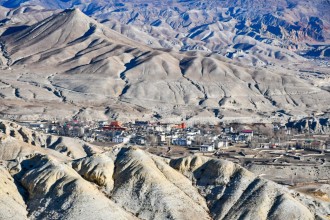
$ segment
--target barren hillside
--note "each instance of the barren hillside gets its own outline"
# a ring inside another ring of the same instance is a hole
[[[315,111],[327,113],[330,99],[328,91],[297,75],[296,69],[289,69],[278,66],[266,68],[250,67],[214,53],[198,52],[178,52],[174,50],[154,49],[131,40],[90,18],[77,9],[62,12],[54,15],[31,26],[1,37],[2,45],[2,55],[1,100],[3,104],[1,112],[4,117],[17,117],[23,119],[62,117],[81,117],[87,119],[91,117],[100,118],[108,116],[125,120],[134,119],[138,117],[150,118],[157,117],[166,120],[216,121],[222,118],[230,120],[242,118],[241,120],[267,120],[279,110],[284,111],[287,117],[294,115],[304,117]],[[61,113],[53,107],[62,102]],[[32,107],[25,110],[21,107],[27,105]],[[34,114],[25,112],[30,109]]]
[[[311,56],[322,57],[329,57],[329,50],[320,48],[314,52],[313,45],[329,45],[329,35],[330,19],[329,14],[330,4],[327,0],[307,1],[288,0],[274,1],[267,1],[263,0],[257,1],[221,1],[217,0],[207,1],[124,1],[62,1],[34,0],[14,1],[1,0],[0,2],[4,7],[14,8],[19,6],[36,5],[49,9],[63,9],[77,7],[87,14],[96,18],[115,30],[129,37],[152,47],[174,48],[181,50],[202,50],[218,52],[231,58],[241,60],[252,65],[263,65],[289,58],[294,55],[290,50]],[[279,54],[270,58],[262,59],[259,64],[255,59],[259,60],[258,51],[267,51],[271,50]]]

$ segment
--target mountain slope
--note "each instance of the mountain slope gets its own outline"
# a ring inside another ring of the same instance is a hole
[[[78,44],[81,47],[87,43],[84,41],[90,37],[96,36],[100,40],[105,39],[111,44],[113,40],[118,44],[129,46],[132,46],[132,42],[113,31],[109,30],[105,30],[101,27],[96,29],[97,23],[95,21],[86,16],[80,10],[67,10],[59,14],[50,17],[26,29],[13,34],[7,37],[5,35],[4,39],[10,48],[7,52],[11,58],[11,62],[20,62],[20,60],[33,59],[32,55],[38,56],[39,54],[41,60],[47,60],[47,57],[41,57],[40,54],[47,52],[47,56],[59,54],[63,48],[59,48],[64,45],[73,47]],[[55,54],[50,54],[51,50]],[[58,60],[56,61],[60,62],[63,60]],[[68,54],[69,56],[74,54]],[[83,42],[84,44],[79,44]]]
[[[176,48],[182,50],[210,50],[237,59],[231,55],[238,56],[245,56],[244,61],[254,65],[266,65],[254,62],[256,51],[270,49],[288,58],[295,54],[288,50],[304,53],[314,49],[307,44],[329,44],[330,36],[329,29],[330,25],[328,12],[330,8],[330,4],[327,0],[307,1],[288,0],[274,1],[220,1],[216,0],[208,1],[125,1],[124,3],[115,1],[59,1],[38,0],[18,1],[11,1],[1,0],[0,4],[9,7],[17,7],[21,5],[35,4],[52,9],[64,9],[72,7],[77,7],[87,14],[93,16],[116,30],[134,39],[154,47]],[[250,41],[254,39],[259,46],[258,49],[240,51],[236,49],[232,38],[243,35]],[[274,58],[272,59],[267,58],[266,64],[276,62],[282,59]],[[315,54],[314,56],[324,56]]]
[[[67,10],[50,17],[23,30],[1,37],[3,48],[3,59],[7,60],[3,66],[10,69],[4,71],[2,96],[14,101],[25,102],[32,101],[46,103],[54,103],[63,102],[68,109],[78,112],[73,113],[74,117],[86,114],[92,114],[96,107],[98,112],[93,115],[103,115],[102,111],[106,112],[116,118],[134,118],[142,116],[148,118],[159,115],[165,119],[170,119],[177,116],[194,121],[200,120],[199,114],[209,115],[205,120],[217,120],[224,116],[230,120],[238,116],[251,117],[260,117],[261,110],[266,117],[278,110],[285,110],[288,114],[305,115],[313,111],[328,111],[329,93],[298,77],[296,71],[278,67],[260,68],[248,67],[213,53],[195,52],[178,52],[160,49],[153,49],[130,40],[98,23],[78,10]],[[53,107],[47,107],[41,112],[45,113],[53,110]],[[47,114],[57,116],[55,112]],[[109,105],[109,111],[104,110]],[[8,100],[3,100],[6,105]],[[125,108],[127,112],[121,110]],[[220,111],[220,115],[215,113]]]

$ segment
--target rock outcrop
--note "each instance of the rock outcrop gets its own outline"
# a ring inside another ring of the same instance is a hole
[[[11,219],[24,220],[28,219],[27,216],[28,213],[27,208],[22,196],[19,192],[19,190],[17,186],[14,182],[14,180],[7,170],[3,167],[2,167],[0,163],[0,219]]]
[[[214,159],[194,157],[181,158],[183,159],[172,160],[170,164],[176,169],[179,170],[192,180],[201,193],[206,198],[210,211],[213,215],[214,219],[284,219],[314,219],[313,214],[302,204],[296,200],[283,188],[272,182],[268,181],[256,176],[252,173],[237,165],[227,161]]]
[[[181,175],[172,169],[170,174],[167,170],[170,168],[158,161],[158,165],[151,156],[140,150],[134,149],[122,149],[118,155],[115,163],[116,169],[114,176],[115,181],[113,193],[111,197],[115,201],[128,209],[138,217],[142,219],[210,219],[205,200],[199,195],[197,190]],[[185,180],[186,184],[182,184]]]
[[[19,179],[23,186],[27,191],[29,195],[27,202],[27,206],[30,211],[29,215],[31,219],[48,219],[52,218],[61,219],[88,219],[92,218],[103,219],[134,219],[134,217],[123,209],[110,200],[92,184],[86,181],[73,169],[68,165],[60,163],[53,159],[51,160],[45,156],[37,156],[29,160],[25,161],[22,171],[26,169],[28,170]]]
[[[85,179],[96,184],[101,187],[104,187],[106,193],[109,195],[113,188],[114,184],[113,176],[114,172],[114,161],[108,156],[104,154],[97,154],[99,155],[95,155],[77,160],[72,162],[72,167]]]

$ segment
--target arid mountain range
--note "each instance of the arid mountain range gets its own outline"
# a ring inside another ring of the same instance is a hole
[[[190,50],[195,49],[213,51],[230,57],[235,56],[241,56],[240,51],[250,59],[260,50],[266,50],[266,45],[285,48],[311,56],[330,56],[329,45],[330,16],[328,12],[330,8],[330,2],[325,0],[309,1],[286,0],[276,1],[267,1],[263,0],[257,1],[221,1],[217,0],[205,1],[99,1],[59,1],[35,0],[33,1],[1,1],[0,3],[7,7],[18,7],[22,5],[37,5],[49,9],[64,9],[78,7],[86,14],[95,18],[99,21],[135,40],[140,41],[153,47],[173,48],[183,50]],[[263,60],[266,64],[268,60]]]
[[[79,3],[68,1],[2,1],[1,15],[3,19],[1,29],[1,60],[2,64],[0,89],[1,103],[1,117],[27,120],[32,119],[70,118],[97,119],[113,118],[123,120],[146,119],[159,119],[168,121],[209,122],[215,123],[221,120],[253,122],[257,121],[266,122],[319,115],[327,117],[330,102],[329,87],[329,68],[326,62],[329,33],[329,23],[328,14],[323,11],[330,7],[327,1],[302,1],[298,2],[276,1],[241,2],[213,1],[207,3],[202,1],[165,1],[139,2],[79,1]],[[310,60],[300,54],[314,54],[317,59]],[[60,10],[76,6],[80,9]]]
[[[67,138],[63,139],[49,135],[40,134],[36,132],[7,121],[0,121],[0,219],[137,219],[261,219],[299,219],[303,220],[326,219],[330,211],[329,202],[329,188],[320,188],[314,196],[297,192],[255,175],[247,170],[229,161],[208,158],[201,156],[192,156],[175,159],[165,159],[133,147],[129,148],[121,147],[104,149],[73,139]]]
[[[312,1],[284,0],[200,1],[190,0],[168,1],[140,1],[0,0],[0,96],[0,219],[202,219],[270,219],[327,219],[330,215],[330,189],[327,183],[312,186],[308,191],[301,191],[271,182],[264,170],[274,169],[274,175],[300,175],[309,172],[310,179],[330,179],[329,163],[325,160],[320,169],[314,166],[307,169],[299,167],[271,168],[244,165],[247,169],[228,161],[196,155],[180,158],[161,157],[132,146],[102,147],[74,138],[43,134],[2,118],[21,121],[74,119],[89,120],[118,120],[122,121],[143,120],[196,123],[241,122],[246,123],[281,121],[289,122],[290,126],[303,129],[311,125],[315,131],[328,132],[330,127],[329,17],[330,2],[323,0]]]

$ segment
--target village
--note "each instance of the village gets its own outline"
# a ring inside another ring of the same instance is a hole
[[[317,152],[326,152],[330,151],[330,134],[313,134],[288,128],[284,125],[275,124],[270,127],[263,124],[246,125],[234,124],[205,125],[199,124],[188,126],[184,122],[177,124],[143,121],[138,121],[127,123],[123,123],[115,121],[81,122],[77,120],[59,122],[51,121],[27,122],[20,122],[21,125],[49,134],[79,138],[87,142],[102,146],[119,144],[136,145],[143,147],[167,147],[169,151],[172,147],[182,147],[188,151],[195,152],[213,153],[219,155],[221,151],[240,148],[244,149],[279,150],[292,151],[301,150]]]
[[[188,125],[183,122],[177,124],[143,121],[124,123],[117,121],[84,122],[76,120],[69,120],[65,121],[58,121],[18,122],[22,125],[34,130],[48,134],[77,138],[106,149],[119,146],[132,146],[141,148],[153,154],[166,158],[177,158],[195,155],[199,155],[231,161],[268,178],[282,184],[294,185],[300,182],[327,181],[316,175],[321,175],[319,169],[328,169],[330,165],[330,135],[325,133],[319,134],[306,130],[294,129],[282,124],[220,124],[216,125],[202,124]],[[297,170],[294,178],[283,173],[291,173],[286,169]],[[301,171],[306,169],[311,169],[307,180]]]

